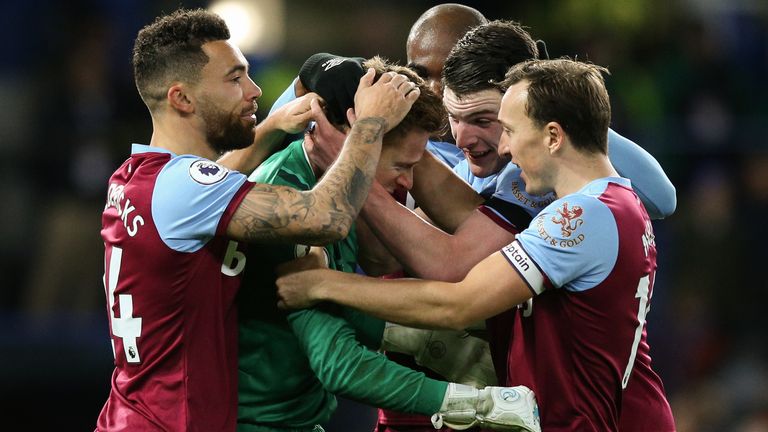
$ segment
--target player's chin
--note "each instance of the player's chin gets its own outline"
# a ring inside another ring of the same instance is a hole
[[[549,192],[543,188],[541,184],[539,184],[534,180],[532,180],[526,176],[524,172],[522,172],[520,178],[525,184],[525,192],[532,196],[540,196],[544,195]]]
[[[255,137],[255,132],[252,128],[248,130],[243,132],[240,136],[235,139],[231,139],[227,141],[224,145],[220,146],[222,151],[227,151],[243,149],[248,147],[253,144]]]
[[[488,177],[496,172],[496,167],[488,164],[476,164],[470,163],[470,171],[475,177],[482,178]]]

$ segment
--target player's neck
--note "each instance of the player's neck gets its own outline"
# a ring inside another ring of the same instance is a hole
[[[302,142],[302,147],[307,160],[314,174],[316,179],[319,180],[325,172],[308,156],[308,153],[305,146],[306,146],[305,142]]]
[[[177,118],[172,119],[164,118],[160,120],[153,118],[153,132],[150,145],[166,149],[178,155],[190,154],[206,158],[210,160],[216,160],[219,155],[215,152],[207,141],[204,131],[194,125],[190,124],[188,120]]]
[[[585,155],[578,153],[572,155],[559,166],[554,189],[557,197],[562,197],[578,191],[589,183],[597,179],[607,177],[618,176],[618,174],[611,164],[606,155]]]

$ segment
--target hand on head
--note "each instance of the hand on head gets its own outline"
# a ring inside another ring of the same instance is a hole
[[[355,97],[355,115],[357,119],[372,117],[382,118],[386,123],[386,132],[396,127],[405,116],[421,93],[416,84],[410,81],[406,76],[392,72],[386,72],[374,84],[375,71],[371,67],[361,79]]]

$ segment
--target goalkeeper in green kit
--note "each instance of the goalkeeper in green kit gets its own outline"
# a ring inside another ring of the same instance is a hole
[[[335,394],[377,407],[432,416],[436,429],[443,426],[459,429],[474,427],[501,430],[539,431],[538,410],[533,392],[524,387],[475,387],[430,379],[423,374],[390,361],[375,350],[384,349],[414,354],[424,346],[419,332],[385,326],[382,321],[353,310],[330,304],[289,313],[278,309],[274,283],[281,264],[301,256],[308,266],[325,265],[333,269],[354,273],[357,266],[358,244],[354,229],[346,239],[320,248],[278,245],[251,245],[246,255],[247,262],[238,299],[239,315],[239,387],[238,432],[298,432],[323,431],[319,424],[328,421],[336,407]],[[316,100],[311,103],[317,122],[330,122],[343,131],[353,120],[354,92],[365,71],[362,67],[375,69],[376,79],[384,73],[395,72],[407,76],[420,89],[420,96],[402,122],[385,134],[376,179],[391,192],[412,187],[412,167],[421,159],[428,137],[443,126],[444,112],[440,99],[411,71],[376,58],[367,60],[318,54],[311,57],[302,68],[300,85],[315,92],[325,100],[327,120]],[[304,139],[297,139],[263,163],[250,177],[251,181],[284,185],[304,190],[312,189],[325,169],[309,159]]]

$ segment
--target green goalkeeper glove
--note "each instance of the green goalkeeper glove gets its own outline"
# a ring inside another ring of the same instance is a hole
[[[437,429],[446,426],[456,430],[464,430],[476,426],[481,428],[502,431],[541,432],[538,407],[534,393],[525,386],[509,387],[487,387],[481,390],[465,385],[450,383],[442,405],[440,411],[432,416],[433,426]]]

